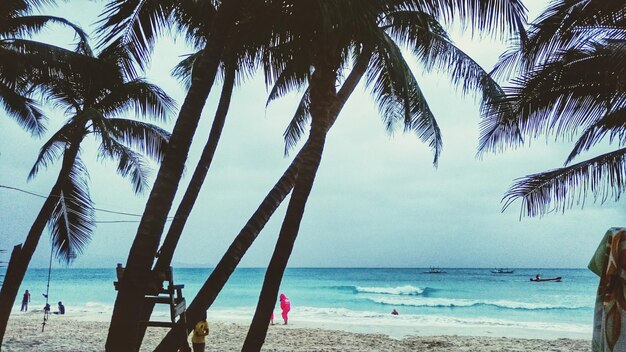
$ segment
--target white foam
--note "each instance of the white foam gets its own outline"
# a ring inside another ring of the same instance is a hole
[[[363,287],[357,286],[356,291],[360,293],[388,294],[391,295],[419,295],[423,293],[425,289],[409,285],[404,286],[394,287]]]
[[[578,305],[556,304],[533,302],[524,302],[504,300],[486,300],[466,299],[444,298],[414,297],[389,297],[372,295],[363,298],[376,303],[395,306],[431,307],[470,307],[484,305],[508,309],[538,310],[557,309],[570,309],[593,308],[589,305]]]
[[[465,318],[438,315],[406,314],[401,311],[400,315],[394,316],[389,313],[385,313],[369,311],[359,311],[341,308],[293,307],[290,313],[290,325],[301,327],[324,328],[367,333],[384,333],[394,337],[399,338],[409,335],[436,335],[447,334],[528,337],[538,337],[551,338],[560,337],[589,338],[592,329],[591,324],[575,324],[534,321],[518,321],[485,317]],[[208,311],[210,319],[229,322],[248,323],[254,311],[254,307],[231,309],[212,309]],[[278,309],[275,313],[280,318]]]

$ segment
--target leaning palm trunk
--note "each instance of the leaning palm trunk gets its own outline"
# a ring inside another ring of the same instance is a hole
[[[306,147],[292,196],[281,228],[276,246],[267,270],[255,313],[241,351],[260,351],[266,337],[269,320],[275,304],[284,272],[297,237],[307,201],[313,186],[314,180],[321,161],[326,136],[333,121],[332,117],[333,107],[339,102],[335,88],[339,60],[332,57],[321,57],[321,65],[316,65],[316,69],[311,78],[310,88],[311,94],[311,115],[312,121],[310,137]]]
[[[298,173],[298,167],[301,161],[306,145],[297,155],[282,176],[267,195],[258,208],[235,238],[232,243],[201,288],[187,310],[187,330],[192,329],[194,322],[198,320],[202,313],[209,309],[219,294],[245,254],[278,207],[294,187]],[[363,76],[371,57],[371,53],[364,53],[358,60],[339,91],[337,103],[332,107],[332,119],[331,124],[335,122],[341,110]],[[177,335],[171,331],[157,347],[156,352],[174,351],[177,343]],[[157,265],[162,260],[160,255]]]
[[[226,71],[223,88],[207,143],[206,143],[197,166],[179,206],[175,214],[174,218],[159,252],[159,256],[153,270],[157,272],[166,270],[170,266],[174,253],[175,249],[182,234],[184,227],[196,201],[213,159],[225,122],[231,99],[235,78],[236,71],[234,65],[226,65]],[[144,305],[141,320],[148,321],[154,309],[154,303]],[[143,325],[139,328],[138,345],[141,345],[147,327]]]
[[[5,278],[0,294],[0,346],[1,346],[10,314],[21,284],[25,276],[29,264],[36,249],[44,229],[60,199],[63,195],[62,191],[64,182],[68,178],[72,168],[80,150],[79,143],[72,143],[63,157],[62,168],[56,181],[31,227],[24,243],[18,251],[12,255],[6,271]]]
[[[246,252],[275,211],[294,186],[298,171],[298,165],[300,161],[299,154],[264,199],[261,204],[237,236],[191,303],[187,310],[187,330],[191,329],[205,311],[210,307]],[[172,329],[155,350],[155,352],[176,351],[177,345],[177,336]]]
[[[195,64],[190,88],[183,104],[169,142],[168,149],[159,171],[145,209],[134,241],[130,250],[125,272],[120,284],[105,348],[109,352],[135,351],[137,347],[138,327],[146,289],[151,277],[150,273],[169,211],[170,211],[183,171],[188,152],[205,103],[214,82],[226,40],[235,19],[239,5],[242,0],[231,0],[222,2],[212,26],[212,35]]]

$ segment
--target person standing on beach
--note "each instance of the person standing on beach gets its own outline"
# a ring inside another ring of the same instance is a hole
[[[205,352],[205,342],[206,344],[205,337],[209,334],[209,329],[207,319],[206,311],[204,311],[202,315],[201,320],[197,322],[192,333],[192,340],[193,352]]]
[[[28,304],[30,301],[30,294],[28,290],[25,290],[25,294],[24,292],[21,308],[21,312],[22,311],[26,312],[28,309]]]
[[[279,297],[280,297],[280,305],[282,312],[282,317],[284,321],[284,325],[288,325],[288,314],[290,310],[290,301],[285,295],[281,293]]]

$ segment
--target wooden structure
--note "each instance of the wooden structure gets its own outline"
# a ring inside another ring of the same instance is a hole
[[[141,321],[138,323],[146,327],[162,327],[174,329],[179,323],[184,330],[180,332],[182,351],[191,351],[187,342],[188,332],[186,326],[187,326],[186,315],[186,301],[182,294],[183,284],[174,284],[173,271],[171,266],[166,272],[153,272],[153,279],[150,287],[144,295],[144,310],[151,309],[157,304],[167,304],[169,307],[170,317],[170,321],[155,321],[151,320]],[[124,271],[122,264],[118,264],[116,270],[117,277],[118,281],[114,282],[115,289],[118,290],[119,283],[122,279]]]

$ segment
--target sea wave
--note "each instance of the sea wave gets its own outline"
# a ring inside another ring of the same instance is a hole
[[[457,307],[491,306],[502,309],[523,310],[550,310],[554,309],[569,310],[591,308],[591,306],[578,305],[556,304],[532,302],[524,302],[504,300],[485,300],[465,299],[443,298],[427,298],[405,297],[392,297],[370,296],[365,298],[372,302],[385,305],[400,306],[425,307],[448,307],[452,308]]]
[[[393,287],[367,287],[355,286],[355,291],[358,293],[386,294],[387,295],[420,295],[424,293],[428,288],[422,288],[409,285]]]

